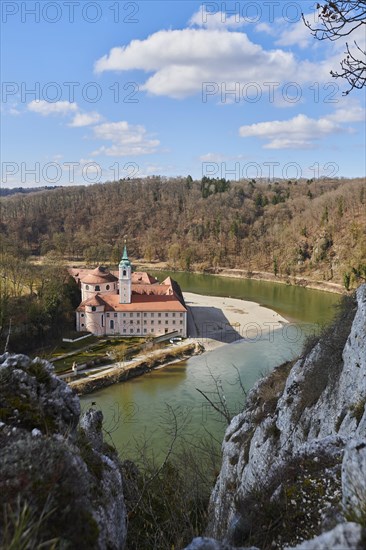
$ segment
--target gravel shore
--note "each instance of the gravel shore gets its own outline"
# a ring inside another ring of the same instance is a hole
[[[258,339],[267,335],[272,331],[280,328],[289,321],[273,311],[256,303],[239,299],[200,295],[184,291],[184,297],[188,310],[188,329],[189,337],[199,340],[208,351],[216,348],[221,345],[235,342],[243,338],[250,339]]]

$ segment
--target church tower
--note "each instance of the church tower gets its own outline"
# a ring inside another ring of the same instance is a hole
[[[131,303],[131,296],[132,292],[131,285],[131,270],[132,272],[131,264],[128,258],[127,248],[125,243],[122,258],[119,265],[119,302],[122,304],[127,304]]]

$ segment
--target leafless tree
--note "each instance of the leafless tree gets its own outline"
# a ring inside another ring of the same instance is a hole
[[[304,13],[303,19],[306,26],[311,30],[313,35],[319,40],[327,40],[334,41],[349,36],[355,31],[360,28],[364,28],[366,24],[366,0],[336,0],[334,1],[327,1],[322,4],[317,4],[318,15],[319,19],[318,25],[314,25],[305,19]],[[349,88],[343,94],[347,95],[354,89],[362,89],[366,84],[366,51],[354,40],[352,45],[346,42],[346,46],[345,56],[341,63],[341,71],[331,71],[331,75],[335,78],[343,78],[348,82]]]

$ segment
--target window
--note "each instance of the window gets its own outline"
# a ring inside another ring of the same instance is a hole
[[[81,317],[84,317],[84,313],[81,313]]]
[[[167,313],[165,313],[165,317],[168,317],[169,314]]]
[[[130,331],[131,335],[133,332],[133,328],[131,328]]]
[[[138,321],[137,319],[137,325],[141,324],[140,323],[139,319]]]
[[[126,270],[123,270],[123,277],[125,277],[127,273]]]
[[[142,314],[145,316],[143,317],[147,317],[147,313]]]
[[[102,315],[101,318],[101,326],[104,327],[104,315]]]
[[[96,310],[96,306],[92,306],[92,308],[91,308],[94,313]]]
[[[181,325],[183,325],[183,321],[181,319],[180,324]]]
[[[146,319],[145,321],[144,319],[144,325],[148,324],[147,323]]]
[[[114,313],[114,318],[117,318],[118,316],[118,314],[116,313]]]
[[[176,323],[174,319],[172,323],[174,326]]]
[[[130,324],[133,324],[133,320],[130,320]]]
[[[151,313],[151,318],[155,317],[154,316],[154,313]]]
[[[180,317],[183,317],[183,313],[180,313]]]
[[[166,319],[165,324],[168,325],[169,321],[167,320]]]
[[[168,329],[165,329],[165,334],[168,333]]]
[[[114,320],[110,320],[110,329],[114,330]]]
[[[151,324],[153,325],[154,324],[154,320],[151,320]]]
[[[144,333],[147,333],[147,329],[145,327],[144,329]]]
[[[172,316],[175,317],[175,313],[172,313]]]
[[[160,319],[158,322],[159,326],[161,323]]]
[[[110,289],[110,285],[106,285],[106,290],[108,291]]]
[[[140,318],[140,313],[139,312],[136,314],[138,318],[139,316]]]
[[[95,291],[100,291],[100,285],[96,285],[95,287]]]
[[[126,313],[123,313],[123,317],[126,317]]]
[[[82,324],[81,323],[81,327],[84,327],[86,325]]]
[[[110,313],[106,313],[106,317],[109,318],[110,317]]]
[[[126,329],[124,327],[123,332],[124,333],[126,333]]]
[[[86,290],[89,290],[89,285],[86,285]]]
[[[133,313],[130,313],[130,317],[133,317]]]
[[[158,317],[161,317],[161,313],[158,313]]]
[[[151,331],[151,333],[154,333],[154,328],[152,328]]]

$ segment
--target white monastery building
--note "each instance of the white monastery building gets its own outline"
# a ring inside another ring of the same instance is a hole
[[[159,336],[174,332],[183,337],[187,337],[187,311],[182,293],[178,284],[169,277],[160,284],[155,278],[144,272],[132,272],[132,268],[125,245],[119,268],[118,278],[114,273],[103,267],[98,267],[91,271],[83,269],[73,269],[69,272],[81,285],[82,301],[76,311],[76,331],[87,331],[99,336],[107,335],[138,336]]]

